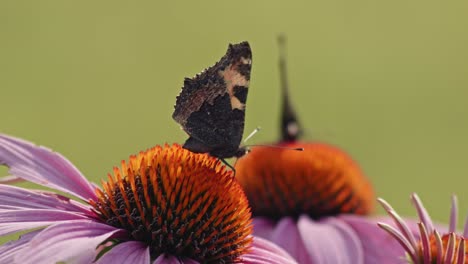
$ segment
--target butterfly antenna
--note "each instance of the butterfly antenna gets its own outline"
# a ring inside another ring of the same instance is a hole
[[[282,94],[282,108],[281,127],[282,141],[294,141],[302,134],[302,130],[299,123],[294,110],[290,101],[289,94],[289,85],[287,77],[286,56],[286,39],[285,35],[281,34],[278,36],[279,56],[279,63],[280,79]]]
[[[243,141],[243,143],[245,143],[258,132],[259,132],[261,128],[260,127],[256,127]]]
[[[296,148],[284,147],[285,146],[268,145],[249,145],[246,147],[265,147],[281,149],[297,151],[304,151],[304,148],[300,147]]]

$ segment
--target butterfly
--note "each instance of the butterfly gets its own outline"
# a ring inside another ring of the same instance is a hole
[[[240,157],[247,153],[247,148],[239,146],[243,136],[246,102],[250,80],[252,60],[252,54],[248,42],[242,42],[237,44],[230,44],[226,53],[216,64],[206,69],[192,78],[185,78],[181,92],[177,97],[174,112],[172,116],[175,121],[180,124],[189,137],[182,147],[196,153],[205,153],[218,158],[225,163],[224,158]]]

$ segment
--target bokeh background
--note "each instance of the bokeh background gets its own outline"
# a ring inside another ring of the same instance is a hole
[[[268,1],[112,1],[0,1],[0,132],[21,137],[51,148],[64,154],[90,179],[97,182],[121,160],[138,151],[165,142],[183,142],[187,137],[171,117],[175,100],[185,77],[190,77],[212,64],[225,53],[228,43],[248,40],[252,46],[254,59],[251,86],[248,100],[245,135],[259,125],[263,129],[249,143],[275,142],[279,135],[278,127],[280,94],[277,62],[278,58],[277,35],[283,32],[288,38],[288,64],[292,98],[307,133],[306,139],[324,141],[340,146],[354,157],[374,184],[377,194],[391,202],[398,211],[407,216],[415,216],[408,197],[413,192],[419,193],[435,220],[447,221],[451,194],[458,193],[461,210],[460,220],[466,216],[468,205],[468,121],[468,1],[368,1],[364,0]],[[0,168],[0,174],[6,174],[6,169]]]

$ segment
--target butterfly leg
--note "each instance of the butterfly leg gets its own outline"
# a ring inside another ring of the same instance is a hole
[[[222,158],[220,158],[218,159],[222,162],[234,172],[234,175],[233,176],[235,177],[236,172],[235,168],[224,159]]]

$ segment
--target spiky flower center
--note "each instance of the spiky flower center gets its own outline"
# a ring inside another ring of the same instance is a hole
[[[236,177],[244,188],[251,205],[253,216],[264,216],[275,219],[287,216],[297,217],[302,214],[307,214],[313,218],[318,218],[326,216],[349,213],[365,215],[372,211],[374,204],[374,193],[372,187],[353,160],[346,154],[333,146],[317,143],[289,143],[279,145],[290,148],[304,147],[303,152],[288,150],[265,148],[256,148],[248,155],[239,160],[236,167]]]
[[[192,153],[175,144],[171,146],[155,147],[130,158],[128,162],[122,161],[121,168],[114,168],[113,176],[108,175],[108,182],[103,182],[103,190],[97,190],[99,200],[92,204],[101,219],[110,225],[127,230],[130,235],[130,239],[144,242],[149,246],[152,259],[164,253],[193,259],[205,263],[229,263],[238,261],[240,256],[247,250],[251,242],[251,216],[247,200],[241,188],[232,176],[218,160],[207,155]]]
[[[462,264],[468,264],[468,245],[463,237],[455,233],[449,233],[439,237],[433,234],[429,237],[430,245],[430,263],[439,263]],[[420,259],[424,259],[423,254],[423,247],[422,243],[419,243],[418,253],[420,257]]]

